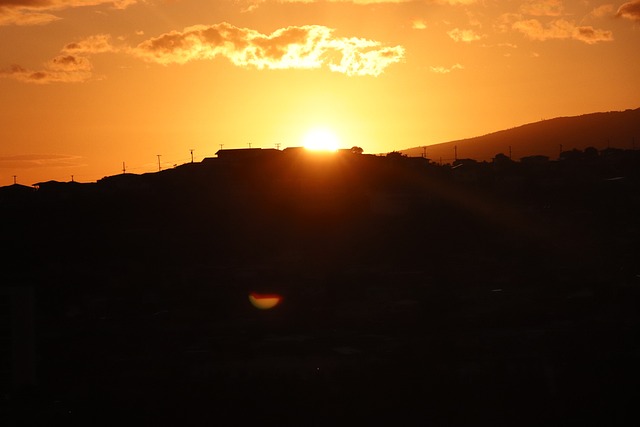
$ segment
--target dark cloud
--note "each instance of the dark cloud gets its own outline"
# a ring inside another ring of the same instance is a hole
[[[0,69],[0,77],[9,78],[28,83],[45,84],[56,82],[82,82],[88,80],[91,76],[91,63],[87,58],[67,54],[57,56],[46,63],[44,69],[40,70],[30,70],[18,65],[13,65],[5,69]]]
[[[635,21],[640,23],[640,0],[636,0],[634,1],[625,3],[619,7],[618,12],[617,10],[616,16],[619,17]]]
[[[106,34],[100,34],[91,36],[79,41],[67,44],[62,50],[60,54],[45,63],[42,70],[29,70],[19,65],[13,65],[5,69],[0,69],[0,77],[9,78],[28,83],[44,84],[53,83],[74,83],[86,81],[92,77],[92,65],[87,55],[106,52],[115,52],[119,50],[112,45],[110,36]]]

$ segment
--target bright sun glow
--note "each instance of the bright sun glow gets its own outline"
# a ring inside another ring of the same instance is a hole
[[[303,144],[305,148],[311,150],[332,151],[336,151],[339,147],[340,140],[332,131],[322,128],[318,128],[310,130],[306,133],[303,139]]]

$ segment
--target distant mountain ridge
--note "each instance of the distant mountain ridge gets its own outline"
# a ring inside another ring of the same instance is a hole
[[[513,160],[518,160],[524,157],[535,155],[543,155],[556,160],[561,152],[576,149],[583,150],[589,146],[600,150],[608,148],[633,149],[640,148],[640,108],[620,111],[592,113],[578,116],[554,118],[491,133],[481,136],[426,146],[426,157],[435,162],[449,163],[453,161],[456,155],[458,159],[469,158],[481,161],[489,161],[498,153],[509,155],[510,147]],[[414,147],[399,151],[408,156],[418,157],[424,154],[424,147]]]

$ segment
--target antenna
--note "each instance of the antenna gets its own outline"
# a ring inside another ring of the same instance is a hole
[[[123,160],[122,165],[122,173],[125,174],[126,172],[125,162]]]
[[[161,155],[159,154],[157,155],[158,161],[158,171],[161,171],[161,166],[160,159]]]
[[[195,162],[194,161],[194,159],[193,155],[194,149],[190,149],[191,157],[191,163]]]
[[[222,150],[224,145],[225,144],[219,144],[220,148],[220,150]]]
[[[76,182],[74,180],[74,176],[72,173],[71,178],[71,182]]]
[[[17,176],[15,175],[13,175],[13,181],[14,185],[17,183],[16,178],[17,180]]]

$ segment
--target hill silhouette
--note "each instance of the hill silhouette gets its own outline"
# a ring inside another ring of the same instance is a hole
[[[455,147],[457,147],[457,159],[469,158],[481,161],[492,160],[497,153],[508,155],[511,146],[512,159],[517,160],[528,156],[543,155],[553,159],[558,159],[561,150],[566,151],[575,149],[582,150],[591,147],[601,150],[608,148],[635,149],[634,145],[640,146],[640,109],[611,112],[601,112],[569,117],[560,117],[528,124],[476,137],[426,146],[427,158],[437,162],[451,163],[455,156]],[[425,152],[422,146],[399,150],[409,156],[420,157]]]

